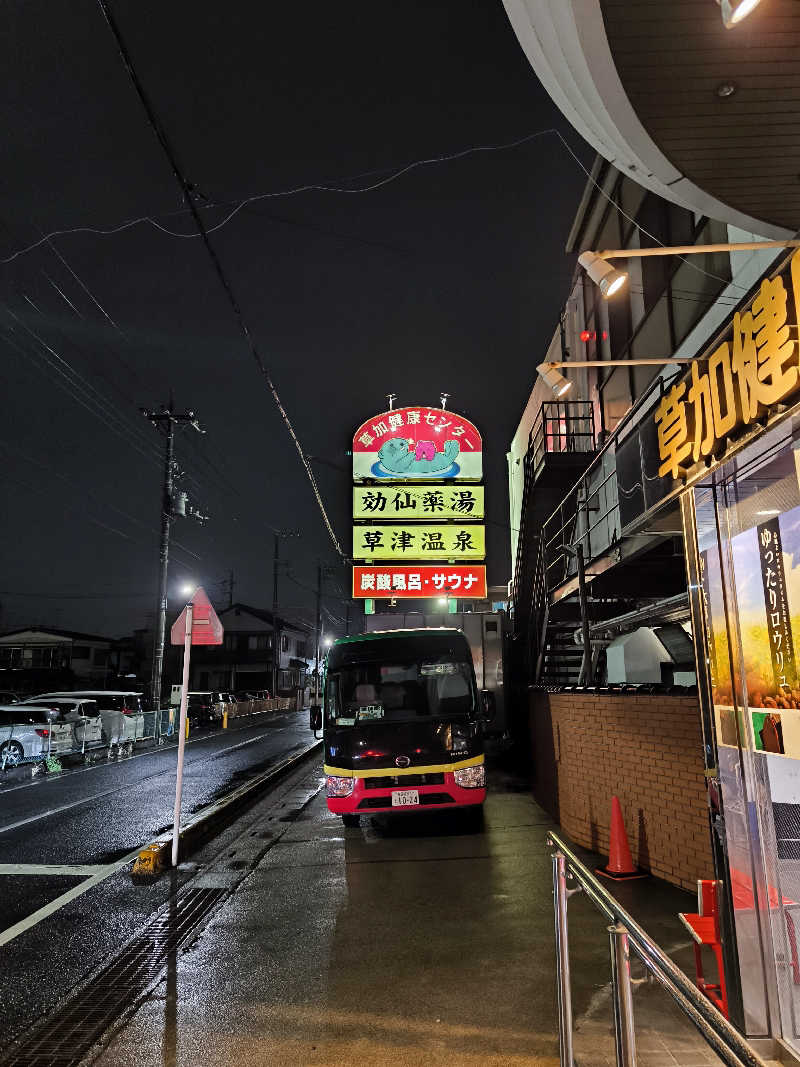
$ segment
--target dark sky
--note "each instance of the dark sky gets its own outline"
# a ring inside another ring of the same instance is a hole
[[[237,600],[270,605],[272,528],[298,528],[303,536],[285,545],[298,586],[284,577],[280,597],[289,613],[310,603],[316,560],[336,558],[296,455],[197,238],[172,237],[145,223],[111,236],[65,235],[1,267],[0,330],[5,382],[0,448],[4,509],[0,627],[37,623],[118,635],[142,625],[155,600],[161,440],[137,409],[165,402],[172,387],[177,405],[195,409],[208,433],[201,439],[187,431],[177,443],[192,501],[212,517],[204,527],[177,520],[170,591],[185,577],[202,582],[213,596],[233,568]],[[505,453],[566,292],[573,265],[562,249],[585,179],[553,136],[515,148],[422,167],[375,191],[358,194],[316,192],[258,201],[212,237],[306,451],[343,467],[351,432],[395,391],[401,404],[436,403],[441,389],[453,394],[450,406],[479,424],[486,444],[490,582],[505,581],[509,574]],[[556,125],[588,162],[590,155],[544,93],[517,42],[499,0],[375,0],[345,4],[111,0],[133,59],[188,177],[213,204],[358,174],[481,145],[504,143]],[[0,259],[59,228],[112,226],[146,215],[182,234],[194,233],[161,149],[150,131],[97,3],[9,0],[0,51],[5,90],[0,96],[4,165],[0,175]],[[350,479],[333,466],[315,467],[340,539],[350,549]],[[340,565],[328,590],[349,588],[349,572]],[[222,221],[229,208],[207,210],[207,225]]]

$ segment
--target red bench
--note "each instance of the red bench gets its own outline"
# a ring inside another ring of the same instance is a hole
[[[679,918],[692,936],[694,947],[697,986],[721,1012],[725,1017],[729,1018],[728,1005],[719,921],[719,883],[714,880],[704,879],[698,881],[698,913],[679,913]],[[718,973],[718,980],[715,984],[707,981],[704,975],[702,957],[702,946],[710,947],[714,954]]]

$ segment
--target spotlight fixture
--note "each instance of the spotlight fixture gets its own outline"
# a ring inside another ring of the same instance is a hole
[[[720,6],[723,23],[726,28],[732,28],[749,15],[759,4],[761,0],[716,0]]]
[[[562,397],[572,386],[572,382],[559,372],[554,363],[543,363],[537,366],[537,371],[546,383],[552,390],[556,397]]]
[[[593,251],[585,251],[578,256],[578,261],[591,279],[600,289],[603,296],[608,298],[618,291],[626,282],[628,275],[616,269],[606,260]]]

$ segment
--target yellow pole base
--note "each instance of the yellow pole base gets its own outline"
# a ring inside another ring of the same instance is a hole
[[[223,712],[222,726],[223,730],[228,728],[228,711]]]
[[[185,735],[188,740],[190,730],[190,726],[189,721],[187,716],[185,727]]]

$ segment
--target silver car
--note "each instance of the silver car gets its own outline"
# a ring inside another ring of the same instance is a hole
[[[22,705],[34,705],[45,706],[59,713],[60,722],[71,724],[74,735],[74,748],[81,751],[89,747],[101,745],[103,740],[103,731],[102,716],[96,700],[77,697],[39,697],[26,699]]]
[[[54,698],[92,700],[96,702],[102,721],[102,739],[107,744],[114,745],[126,743],[143,738],[145,721],[141,694],[129,691],[101,690],[82,690],[72,692],[64,691],[41,694],[35,700],[46,702]]]
[[[71,751],[73,743],[71,727],[54,723],[48,719],[48,709],[43,707],[16,705],[0,705],[0,767],[15,766],[23,762],[47,757],[51,753],[55,755]]]

